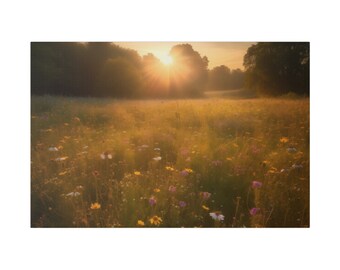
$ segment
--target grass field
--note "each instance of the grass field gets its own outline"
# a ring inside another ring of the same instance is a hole
[[[31,97],[31,227],[309,227],[309,99],[263,99],[229,100],[225,99],[130,101],[106,99],[41,97]]]

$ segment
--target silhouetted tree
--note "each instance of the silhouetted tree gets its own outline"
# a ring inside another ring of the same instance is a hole
[[[294,92],[298,94],[302,94],[309,95],[309,43],[305,42],[262,42],[251,46],[244,57],[244,64],[246,71],[246,86],[261,93],[273,95],[278,95],[290,92]]]
[[[171,48],[170,54],[173,59],[173,64],[170,70],[170,87],[169,91],[171,96],[181,97],[186,96],[200,96],[204,90],[206,86],[208,77],[208,72],[207,68],[208,64],[208,59],[206,56],[202,57],[200,55],[197,51],[194,50],[190,44],[179,44]]]

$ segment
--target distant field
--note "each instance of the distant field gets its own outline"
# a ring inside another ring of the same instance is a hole
[[[217,98],[196,100],[140,101],[125,101],[108,99],[38,97],[32,97],[31,134],[31,227],[309,227],[309,99],[290,100],[286,99],[242,99],[237,100]]]

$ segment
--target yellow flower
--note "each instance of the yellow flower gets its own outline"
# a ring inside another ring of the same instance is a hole
[[[161,218],[157,216],[153,216],[153,217],[149,219],[149,222],[152,224],[157,226],[161,224],[162,220]]]
[[[169,166],[166,166],[165,169],[169,171],[174,171],[175,169]]]
[[[187,168],[185,169],[183,170],[189,173],[193,173],[193,170],[189,168]]]
[[[100,204],[96,202],[97,203],[92,203],[90,209],[93,210],[100,209],[101,207],[101,205]]]
[[[208,206],[203,205],[202,204],[202,208],[207,211],[211,210],[207,207]]]
[[[141,174],[141,172],[137,171],[136,171],[133,173],[137,176],[140,176]]]
[[[226,160],[231,161],[234,159],[231,157],[227,157]]]
[[[155,192],[157,193],[161,191],[160,190],[159,188],[155,188],[154,191]]]
[[[280,142],[282,143],[286,143],[290,140],[286,137],[282,137],[281,139],[280,137]]]
[[[145,224],[142,220],[138,220],[137,223],[138,226],[144,226]]]

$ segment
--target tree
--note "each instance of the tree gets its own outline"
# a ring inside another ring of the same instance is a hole
[[[208,59],[206,56],[202,57],[200,55],[197,51],[194,50],[190,44],[181,44],[173,46],[170,52],[170,55],[173,59],[173,63],[169,73],[170,79],[170,83],[169,90],[171,96],[179,97],[190,96],[200,96],[203,92],[206,86],[208,78],[208,72],[207,68],[208,64]]]
[[[246,71],[246,86],[259,92],[264,94],[275,95],[279,95],[291,92],[299,94],[309,95],[309,42],[261,42],[251,46],[244,57],[244,64]]]

